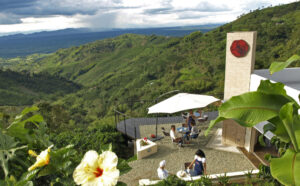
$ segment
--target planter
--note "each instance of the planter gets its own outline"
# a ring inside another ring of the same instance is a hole
[[[136,147],[137,155],[137,159],[141,159],[149,156],[152,154],[156,153],[157,151],[157,144],[149,140],[147,140],[148,145],[141,146],[141,140],[143,139],[139,139],[137,140],[136,141]]]

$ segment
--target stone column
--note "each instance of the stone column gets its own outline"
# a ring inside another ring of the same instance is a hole
[[[235,96],[250,91],[251,74],[254,69],[255,59],[256,39],[257,32],[234,32],[232,33],[227,33],[226,61],[225,74],[224,101],[228,100],[233,96]],[[223,122],[223,127],[222,140],[223,144],[245,147],[248,151],[250,150],[251,128],[247,129],[239,125],[231,120],[227,120]],[[238,56],[231,50],[233,42],[242,43],[247,43],[248,49],[245,55]],[[243,40],[242,42],[239,41]]]

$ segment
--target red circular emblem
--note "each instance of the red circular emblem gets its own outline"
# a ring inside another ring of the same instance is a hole
[[[236,57],[242,57],[246,56],[249,50],[249,46],[247,42],[243,40],[235,40],[231,45],[230,49],[232,54]]]

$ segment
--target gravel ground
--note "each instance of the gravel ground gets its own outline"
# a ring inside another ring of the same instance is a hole
[[[181,148],[176,145],[172,144],[170,137],[166,137],[161,140],[157,141],[158,147],[158,152],[146,158],[139,160],[134,161],[129,163],[132,168],[132,170],[126,174],[125,174],[120,177],[120,181],[125,182],[129,186],[133,186],[138,185],[139,179],[147,179],[156,180],[158,179],[156,171],[161,160],[167,160],[166,169],[172,174],[176,174],[177,171],[182,170],[185,162],[191,162],[197,149],[201,148],[205,152],[206,156],[207,166],[207,174],[213,174],[227,172],[243,171],[247,170],[256,169],[249,161],[246,157],[241,154],[211,149],[205,147],[215,132],[217,128],[222,127],[219,125],[212,130],[209,136],[205,137],[203,134],[209,123],[207,122],[197,127],[202,129],[201,135],[197,139]],[[155,134],[155,125],[145,125],[140,127],[141,137],[148,136],[150,134]],[[158,135],[163,135],[161,131],[161,127],[165,127],[166,131],[169,132],[171,124],[165,124],[163,125],[159,125],[158,130]],[[176,124],[176,128],[182,125],[180,124]]]

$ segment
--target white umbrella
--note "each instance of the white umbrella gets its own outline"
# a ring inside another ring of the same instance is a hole
[[[167,99],[148,108],[148,114],[159,113],[168,113],[170,114],[186,110],[200,108],[206,107],[208,105],[214,102],[218,101],[220,100],[212,96],[202,95],[196,94],[180,93],[178,94],[173,96]]]

